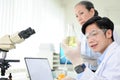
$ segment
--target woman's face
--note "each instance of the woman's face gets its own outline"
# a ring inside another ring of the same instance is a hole
[[[91,10],[86,9],[85,5],[84,5],[80,4],[82,5],[77,5],[74,10],[75,10],[75,14],[78,21],[80,25],[83,25],[86,21],[92,17],[93,17],[95,12],[93,8],[89,9]]]

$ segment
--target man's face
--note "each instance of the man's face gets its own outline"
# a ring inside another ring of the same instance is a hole
[[[105,49],[106,49],[109,44],[111,40],[111,30],[103,29],[99,29],[96,24],[93,23],[93,24],[88,25],[85,32],[86,34],[85,33],[89,46],[94,50],[92,51],[103,53]]]
[[[75,14],[78,21],[80,25],[82,25],[89,19],[94,16],[94,9],[91,9],[90,11],[86,9],[87,8],[83,5],[77,5],[74,10],[75,10]]]

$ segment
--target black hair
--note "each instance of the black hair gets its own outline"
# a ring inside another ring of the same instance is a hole
[[[89,12],[91,8],[93,8],[95,12],[94,16],[98,16],[99,15],[98,12],[94,7],[93,3],[89,1],[81,1],[77,4],[76,4],[75,8],[77,5],[84,5]]]
[[[108,29],[106,30],[111,29],[112,30],[112,34],[113,34],[114,27],[114,25],[112,21],[108,18],[107,17],[103,17],[103,18],[99,16],[95,16],[91,18],[82,26],[82,33],[85,34],[85,31],[88,25],[95,23],[100,29]],[[113,35],[112,35],[112,40],[114,41]]]

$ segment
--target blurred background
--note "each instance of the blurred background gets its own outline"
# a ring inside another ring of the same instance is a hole
[[[7,54],[7,59],[20,59],[20,63],[12,63],[11,66],[12,64],[11,70],[13,69],[17,69],[16,71],[18,72],[25,68],[24,61],[24,57],[48,57],[51,65],[51,68],[53,68],[53,53],[57,53],[59,56],[60,48],[60,44],[63,39],[65,35],[67,24],[69,24],[73,23],[76,29],[78,34],[79,34],[80,30],[80,26],[75,17],[74,11],[74,7],[80,0],[0,0],[0,35],[1,37],[7,34],[11,35],[12,34],[18,32],[27,28],[30,27],[34,29],[35,29],[36,33],[28,39],[26,39],[23,43],[19,44],[16,44],[16,49],[10,50]],[[90,0],[94,5],[100,16],[106,16],[110,18],[114,23],[115,27],[115,29],[120,36],[120,12],[120,4],[119,6],[120,0]],[[50,55],[46,54],[49,53]]]

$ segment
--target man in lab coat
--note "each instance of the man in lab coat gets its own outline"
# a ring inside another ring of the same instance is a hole
[[[108,18],[106,17],[102,17],[96,16],[98,17],[94,17],[89,20],[83,25],[82,29],[82,33],[86,35],[86,38],[89,45],[92,50],[96,52],[100,52],[102,55],[99,57],[98,62],[99,66],[96,72],[94,74],[92,71],[90,72],[89,68],[86,67],[83,74],[79,76],[79,79],[77,80],[82,80],[87,78],[87,80],[120,80],[120,59],[119,61],[120,57],[120,46],[115,42],[113,36],[114,26],[113,22]]]

